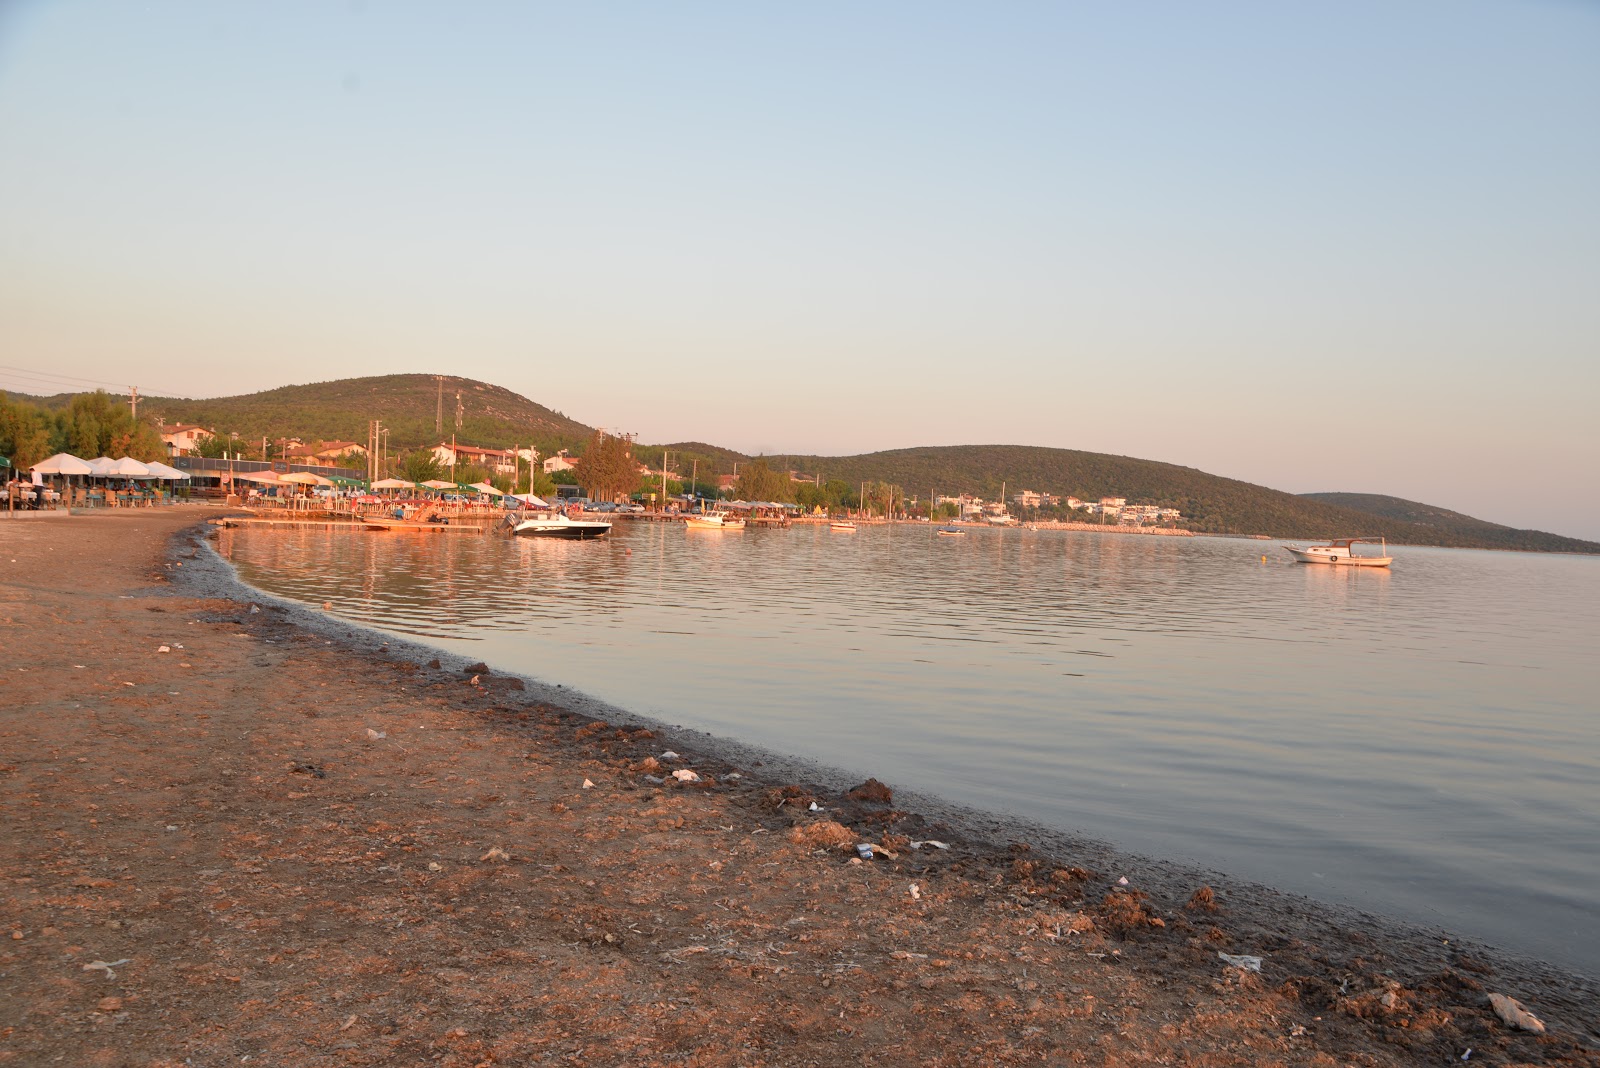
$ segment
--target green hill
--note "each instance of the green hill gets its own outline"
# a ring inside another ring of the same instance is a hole
[[[591,428],[502,387],[455,376],[444,376],[442,386],[442,432],[435,428],[441,393],[439,380],[433,375],[405,374],[288,386],[254,394],[197,400],[151,397],[142,401],[141,409],[170,423],[198,424],[250,439],[291,436],[308,441],[329,440],[367,441],[367,421],[380,418],[389,430],[390,448],[402,449],[436,443],[455,434],[460,443],[488,447],[534,444],[545,452],[586,439]],[[463,414],[459,429],[455,423],[458,393]]]
[[[1443,508],[1383,495],[1335,492],[1302,494],[1303,498],[1439,531],[1450,539],[1449,544],[1483,543],[1491,547],[1527,551],[1587,553],[1600,553],[1600,543],[1570,538],[1535,530],[1514,528],[1478,519]]]

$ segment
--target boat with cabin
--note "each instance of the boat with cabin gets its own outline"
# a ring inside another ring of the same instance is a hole
[[[530,516],[507,516],[512,520],[511,531],[514,535],[582,540],[603,537],[611,531],[612,523],[600,520],[579,520],[558,512],[536,513]]]
[[[1393,560],[1387,553],[1385,539],[1379,538],[1356,538],[1330,539],[1328,544],[1302,547],[1292,546],[1283,547],[1300,563],[1320,563],[1341,566],[1372,567],[1389,567]],[[1380,545],[1380,555],[1356,555],[1353,546],[1364,543],[1376,543]]]

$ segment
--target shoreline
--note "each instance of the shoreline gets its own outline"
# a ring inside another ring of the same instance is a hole
[[[670,1007],[644,1012],[653,1047],[613,1046],[618,1062],[697,1056],[704,1063],[1011,1063],[1083,1050],[1104,1063],[1194,1056],[1247,1061],[1405,1063],[1474,1049],[1473,1061],[1600,1063],[1600,986],[1550,965],[1440,938],[1438,934],[1048,831],[1017,819],[896,791],[891,803],[842,796],[853,783],[834,770],[610,708],[562,687],[470,668],[466,660],[277,601],[244,585],[207,544],[200,521],[220,513],[196,508],[181,515],[95,516],[27,528],[52,535],[8,548],[30,554],[28,575],[51,575],[49,552],[132,550],[123,534],[135,527],[161,542],[141,564],[43,582],[36,601],[52,614],[46,629],[86,660],[114,615],[143,666],[117,672],[182,672],[167,655],[147,652],[174,612],[222,672],[214,695],[181,712],[143,680],[131,680],[153,722],[143,751],[133,753],[111,719],[85,761],[159,762],[166,743],[196,731],[194,716],[220,719],[274,751],[259,757],[212,726],[198,752],[266,789],[256,818],[281,822],[289,854],[247,857],[246,882],[304,857],[330,810],[300,811],[347,782],[338,804],[382,811],[388,836],[419,838],[422,823],[475,845],[439,861],[443,874],[381,842],[369,849],[397,866],[391,879],[375,857],[294,870],[308,891],[277,902],[240,884],[223,890],[297,953],[334,954],[326,934],[308,936],[303,898],[324,894],[359,913],[366,893],[406,898],[432,934],[409,939],[406,959],[420,971],[461,968],[440,946],[470,946],[484,931],[460,909],[501,910],[485,953],[510,941],[578,975],[564,1021],[641,990]],[[396,1018],[372,1032],[366,1011],[324,1012],[315,1052],[306,1051],[281,978],[246,1030],[282,1063],[382,1063],[427,1047],[466,1065],[485,1052],[554,1059],[561,1042],[516,1016],[511,989],[463,1026]],[[70,1000],[60,970],[27,953],[66,923],[42,923],[25,901],[15,939],[0,945],[0,992],[14,1008],[0,1012],[0,1064],[22,1035],[100,1034],[123,1042],[139,995],[106,995],[52,1033],[38,999]],[[83,898],[89,881],[228,881],[205,867],[164,875],[152,856],[130,876],[72,876],[38,836],[8,834],[4,867]],[[113,801],[61,790],[57,775],[7,760],[34,791],[7,795],[49,801],[87,847]],[[467,806],[413,784],[396,800],[397,777],[430,775],[470,750],[480,786],[500,799]],[[816,801],[853,830],[846,839],[898,845],[897,855],[854,864],[845,850],[817,852],[830,821],[786,804],[782,792]],[[440,996],[346,960],[330,974],[338,983],[417,1008]],[[48,727],[14,709],[3,720],[7,749],[81,748],[69,723]],[[666,935],[678,910],[764,931],[724,946],[703,922],[681,958]],[[1552,1026],[1543,1039],[1505,1029],[1486,1007],[1488,990],[1514,995]],[[168,1026],[146,1023],[147,1046],[214,1054],[226,1041],[214,1030],[178,1041]],[[549,812],[515,821],[508,860],[478,859],[533,794]],[[187,814],[225,839],[236,800],[216,800]],[[280,759],[302,745],[326,750],[313,776]],[[238,1011],[248,992],[224,977],[212,1009]],[[1217,952],[1265,956],[1260,974],[1222,964]],[[117,984],[74,968],[69,979],[95,993]],[[338,886],[335,874],[362,870],[383,887]],[[227,708],[228,696],[250,692],[265,703],[249,712]],[[494,895],[496,881],[520,881],[517,907]],[[664,773],[688,762],[703,780],[679,785]],[[790,937],[793,913],[832,917]],[[950,850],[909,850],[902,839],[946,839]],[[707,861],[706,834],[738,838]],[[220,939],[215,913],[199,910],[200,928]],[[527,939],[503,926],[520,906]],[[0,618],[35,627],[8,601]],[[832,1007],[791,1020],[797,1002]],[[7,817],[45,818],[12,800]],[[124,695],[108,683],[93,699],[104,704]],[[690,1010],[702,1017],[686,1031],[672,1022]],[[1210,886],[1220,911],[1191,896]],[[664,888],[650,874],[663,869],[680,876]],[[666,746],[688,759],[659,763]],[[27,975],[56,976],[33,991]]]

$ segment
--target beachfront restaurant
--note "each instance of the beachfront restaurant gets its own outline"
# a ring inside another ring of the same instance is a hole
[[[185,473],[160,462],[145,463],[128,457],[114,459],[103,456],[88,461],[68,453],[59,453],[31,466],[28,480],[12,479],[5,486],[4,505],[8,510],[71,507],[124,506],[148,506],[171,502],[175,489],[189,479]]]

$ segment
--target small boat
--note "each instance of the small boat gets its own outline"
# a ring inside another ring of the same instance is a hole
[[[986,521],[991,525],[998,526],[1006,526],[1017,525],[1019,521],[1013,516],[1008,513],[1001,513],[996,515],[989,515],[985,517]]]
[[[847,520],[838,520],[830,523],[830,530],[835,532],[854,533],[857,529],[855,523]]]
[[[592,539],[602,537],[611,531],[611,522],[596,520],[575,520],[561,513],[543,513],[515,521],[511,531],[514,535],[571,539]]]
[[[743,530],[747,522],[742,518],[724,512],[703,513],[697,513],[686,516],[687,529],[720,530]]]
[[[940,537],[947,537],[964,536],[966,531],[958,527],[946,525],[936,528],[936,534]]]
[[[1387,555],[1385,540],[1381,538],[1360,538],[1330,539],[1328,544],[1303,547],[1285,546],[1286,550],[1300,563],[1322,563],[1343,566],[1374,567],[1389,567],[1393,558]],[[1380,543],[1380,556],[1359,556],[1354,554],[1353,547],[1356,543]]]

